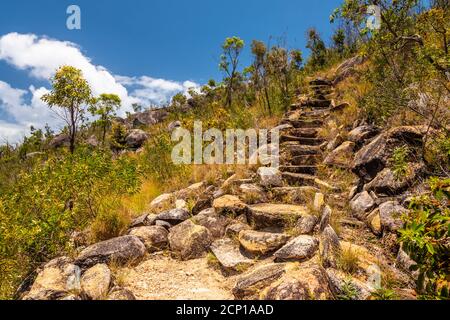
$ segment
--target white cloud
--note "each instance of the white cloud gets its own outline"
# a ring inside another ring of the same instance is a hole
[[[122,107],[118,115],[123,116],[126,111],[131,111],[132,103],[138,103],[144,106],[167,103],[178,92],[186,92],[191,88],[199,89],[199,85],[191,81],[179,82],[162,79],[158,79],[147,76],[133,77],[115,75],[102,66],[93,64],[90,58],[83,54],[79,46],[71,42],[57,40],[30,34],[10,33],[0,37],[0,59],[18,69],[27,71],[31,77],[41,80],[49,80],[60,66],[69,65],[79,68],[90,85],[94,95],[98,95],[102,93],[115,93],[122,99]],[[49,90],[43,87],[37,89],[32,86],[27,90],[13,88],[5,82],[0,81],[0,109],[15,119],[15,123],[0,122],[0,135],[17,137],[18,126],[23,125],[22,132],[26,132],[31,124],[41,128],[46,123],[53,124],[57,123],[53,114],[42,102],[39,98]],[[25,97],[29,92],[32,98],[29,103],[24,103]]]

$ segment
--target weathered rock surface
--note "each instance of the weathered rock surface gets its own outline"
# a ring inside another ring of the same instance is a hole
[[[184,260],[193,259],[201,257],[207,252],[212,241],[212,236],[208,229],[199,225],[195,225],[192,221],[188,220],[170,229],[169,240],[170,248]]]
[[[153,252],[161,250],[167,247],[168,241],[168,232],[165,227],[159,226],[143,226],[145,227],[140,227],[132,229],[129,234],[138,237],[142,241],[149,252]]]
[[[295,226],[295,231],[299,234],[303,235],[312,233],[319,220],[316,216],[312,215],[305,215],[307,216],[302,216],[297,222]]]
[[[277,260],[284,261],[296,260],[300,261],[304,261],[311,258],[315,254],[318,249],[319,245],[319,241],[314,237],[305,235],[301,235],[291,240],[285,245],[280,249],[273,254]]]
[[[98,264],[85,271],[81,278],[81,287],[84,293],[89,299],[96,300],[106,299],[111,283],[111,272],[106,264]]]
[[[361,220],[365,220],[366,216],[366,213],[372,209],[375,205],[375,201],[373,199],[367,191],[365,191],[355,196],[350,202],[350,206],[355,217],[356,217]]]
[[[239,277],[232,291],[236,299],[244,300],[259,299],[260,291],[282,276],[286,271],[286,264],[267,264],[269,265],[262,266],[248,272]]]
[[[209,230],[213,238],[217,239],[218,238],[222,238],[225,234],[226,228],[232,220],[228,217],[221,215],[217,214],[213,208],[204,210],[197,215],[192,218],[192,220],[195,224],[203,226]]]
[[[88,268],[99,263],[108,263],[114,261],[114,263],[123,264],[131,263],[140,259],[145,255],[146,249],[144,244],[140,241],[138,237],[130,235],[120,237],[97,243],[88,247],[81,252],[75,261],[75,264],[83,268]]]
[[[320,253],[322,262],[324,267],[336,267],[337,258],[340,253],[341,247],[339,238],[336,233],[332,227],[328,225],[324,230],[321,235],[320,240]]]
[[[254,261],[246,257],[241,253],[238,245],[230,239],[221,239],[212,243],[211,248],[212,252],[219,262],[224,269],[228,270],[237,271],[241,271],[245,269],[254,264]]]
[[[350,141],[346,141],[337,148],[328,154],[324,161],[325,164],[328,165],[344,168],[350,168],[353,158],[353,151],[356,143]]]
[[[236,237],[237,238],[240,232],[244,230],[251,230],[251,227],[247,224],[242,222],[238,222],[234,221],[228,225],[225,232],[227,236],[232,238]]]
[[[261,186],[269,188],[272,187],[280,187],[283,185],[282,176],[278,169],[277,168],[267,167],[260,167],[257,172]]]
[[[285,234],[278,233],[262,232],[250,230],[244,230],[239,233],[239,241],[243,248],[244,248],[249,252],[255,254],[265,254],[276,250],[283,246],[289,240],[290,236]]]
[[[326,270],[328,278],[330,288],[333,293],[335,299],[342,300],[340,299],[353,300],[366,300],[370,298],[371,292],[370,288],[363,282],[344,273],[340,271],[335,269],[330,268]],[[351,288],[352,295],[349,296],[349,288]]]
[[[166,209],[174,204],[175,200],[175,196],[174,195],[170,193],[166,193],[161,195],[156,198],[150,203],[150,207],[155,210]]]
[[[397,202],[393,201],[389,201],[380,205],[379,209],[380,215],[380,220],[382,227],[386,230],[395,232],[403,226],[403,222],[401,219],[401,215],[409,211],[402,206]]]
[[[246,213],[248,209],[247,205],[243,202],[237,197],[232,195],[225,195],[221,197],[214,200],[213,204],[213,208],[215,209],[218,214],[223,214],[238,215],[244,213]]]
[[[64,297],[71,291],[79,291],[81,287],[80,282],[81,271],[79,267],[73,264],[72,260],[67,257],[61,257],[50,261],[40,270],[30,290],[23,298],[25,300],[53,300]]]
[[[239,188],[243,198],[247,200],[251,200],[252,203],[256,203],[263,202],[267,200],[267,197],[263,190],[258,185],[254,184],[242,184]]]
[[[381,220],[379,208],[378,208],[373,211],[367,216],[367,223],[372,232],[376,235],[380,236],[382,233],[383,229],[381,224]]]
[[[348,137],[349,140],[355,143],[355,145],[358,149],[368,140],[372,138],[373,138],[379,134],[381,130],[378,127],[370,125],[364,125],[356,128],[349,132]]]
[[[307,208],[303,206],[283,204],[273,204],[266,203],[262,204],[258,204],[250,206],[249,220],[254,224],[256,228],[261,228],[277,226],[281,227],[285,226],[290,223],[294,224],[302,217],[309,215]]]
[[[132,300],[136,300],[135,296],[134,295],[130,290],[119,287],[114,287],[110,292],[107,298],[107,300],[119,301],[122,300],[128,301]]]
[[[143,144],[148,140],[149,136],[145,131],[138,129],[132,129],[127,135],[125,139],[126,144],[128,148],[133,149],[138,149],[143,146]]]
[[[184,221],[190,218],[189,210],[185,209],[180,209],[176,208],[176,209],[167,210],[162,212],[157,215],[156,219],[159,220],[165,221],[171,224],[171,225],[175,225]]]

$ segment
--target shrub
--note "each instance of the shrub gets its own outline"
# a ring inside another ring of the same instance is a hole
[[[419,272],[417,284],[419,290],[423,295],[438,298],[448,298],[448,281],[450,273],[450,210],[448,204],[450,196],[450,179],[443,179],[434,178],[430,179],[431,194],[418,197],[413,200],[410,205],[410,212],[404,216],[405,223],[404,227],[400,230],[400,240],[403,244],[404,249],[416,263],[411,269]]]

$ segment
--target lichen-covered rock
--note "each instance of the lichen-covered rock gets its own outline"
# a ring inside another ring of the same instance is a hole
[[[228,237],[233,238],[237,238],[240,232],[244,230],[251,230],[251,227],[247,224],[242,222],[236,221],[232,221],[227,227],[225,231],[225,233]]]
[[[192,221],[188,220],[170,229],[169,242],[171,250],[178,255],[184,260],[199,258],[205,255],[212,241],[212,236],[209,230],[202,226],[194,224]]]
[[[375,137],[376,136],[380,133],[380,128],[377,127],[372,125],[364,125],[356,128],[351,131],[348,135],[348,139],[356,144],[357,148],[359,148],[368,140]]]
[[[322,209],[325,204],[325,198],[323,193],[316,193],[314,197],[314,203],[313,201],[314,210],[317,212],[321,212]]]
[[[309,236],[305,235],[301,235],[291,240],[285,245],[280,249],[273,254],[277,260],[284,261],[296,260],[300,261],[304,261],[311,258],[316,252],[319,246],[319,242],[316,238]]]
[[[332,210],[328,205],[323,209],[322,213],[321,218],[319,225],[319,231],[322,232],[323,232],[326,227],[327,226],[329,225],[331,221]]]
[[[283,204],[276,204],[264,203],[250,206],[249,219],[256,228],[275,227],[273,226],[283,227],[290,223],[294,223],[300,218],[308,215],[308,209],[304,206],[293,205]]]
[[[84,269],[95,265],[99,263],[108,263],[114,261],[114,263],[123,264],[131,263],[140,259],[145,255],[146,249],[144,244],[140,241],[138,237],[130,235],[115,238],[105,241],[97,243],[86,248],[81,252],[74,263]]]
[[[161,250],[167,247],[168,241],[168,232],[165,227],[159,226],[145,226],[143,227],[133,228],[129,234],[138,237],[142,241],[149,252],[153,252]]]
[[[277,168],[269,167],[260,167],[257,172],[259,178],[259,182],[261,186],[268,188],[273,187],[281,187],[283,184],[282,176],[280,172]]]
[[[328,154],[324,161],[324,164],[337,167],[344,168],[349,168],[353,159],[353,151],[356,143],[350,141],[346,141],[334,150]]]
[[[341,251],[341,247],[339,238],[333,228],[329,224],[321,234],[320,239],[320,253],[322,262],[324,267],[328,268],[329,267],[336,267],[337,259]]]
[[[127,135],[125,139],[126,144],[128,148],[133,149],[138,149],[143,146],[143,144],[148,140],[149,136],[145,131],[138,129],[132,129]]]
[[[403,222],[401,219],[402,214],[409,212],[397,202],[393,201],[389,201],[380,205],[379,209],[380,213],[380,219],[382,227],[386,230],[394,232],[403,227]]]
[[[315,193],[319,192],[319,189],[310,186],[306,186],[294,187],[280,187],[272,188],[270,191],[271,198],[278,201],[286,201],[286,199],[291,203],[296,203],[303,204],[310,203],[314,199]]]
[[[79,267],[74,264],[70,258],[66,257],[61,257],[50,261],[39,270],[38,269],[38,274],[30,290],[23,298],[25,300],[53,300],[67,296],[70,291],[79,291],[81,287],[80,282],[81,271]]]
[[[371,295],[371,288],[361,281],[346,274],[341,271],[332,268],[328,268],[326,272],[328,279],[330,288],[333,294],[335,299],[342,300],[340,299],[353,300],[368,300]]]
[[[285,274],[279,279],[263,290],[260,296],[261,300],[326,300],[330,299],[332,295],[330,291],[325,271],[319,266],[310,264],[302,265],[301,266],[289,265]]]
[[[150,203],[150,207],[154,210],[168,209],[168,208],[174,204],[175,200],[175,196],[171,193],[167,193],[161,195],[156,198]]]
[[[111,283],[111,272],[106,264],[98,264],[85,271],[81,278],[81,287],[83,292],[89,299],[96,300],[106,299]]]
[[[228,217],[221,215],[217,214],[214,209],[210,208],[202,211],[197,215],[192,218],[192,220],[195,224],[200,225],[206,228],[210,231],[212,236],[214,239],[221,238],[225,235],[226,228],[232,220]]]
[[[306,215],[304,216],[300,217],[295,226],[295,231],[299,234],[303,235],[312,233],[319,220],[316,216],[312,215]]]
[[[234,243],[231,239],[220,239],[213,242],[211,246],[211,250],[214,255],[225,270],[237,271],[241,271],[245,269],[254,264],[253,260],[246,257],[240,252],[239,246]]]
[[[265,254],[276,250],[283,246],[289,240],[290,236],[286,234],[278,233],[262,232],[250,230],[244,230],[239,233],[239,241],[243,248],[249,252],[255,254]]]
[[[124,300],[127,301],[136,300],[135,296],[134,295],[130,290],[119,287],[114,287],[110,292],[107,298],[107,300],[111,300],[116,301]]]
[[[382,234],[383,229],[381,223],[380,212],[379,208],[378,208],[373,211],[367,216],[367,223],[372,232],[376,235],[379,236]]]
[[[371,210],[375,205],[375,201],[373,199],[367,191],[365,191],[355,196],[350,202],[350,206],[352,210],[354,216],[361,220],[365,220],[367,212]]]
[[[242,184],[239,188],[241,195],[241,197],[245,200],[250,201],[252,204],[255,203],[263,202],[267,200],[267,196],[261,188],[255,184]]]
[[[422,163],[408,163],[407,166],[408,173],[404,176],[397,177],[394,173],[390,168],[386,168],[379,172],[376,176],[372,181],[365,185],[364,189],[368,191],[373,191],[379,194],[393,195],[397,195],[403,192],[415,182],[422,175],[425,170],[425,165]]]
[[[265,288],[278,279],[286,272],[286,264],[268,264],[250,271],[242,275],[238,278],[234,287],[232,291],[235,298],[240,300],[244,300],[259,299],[260,291]]]
[[[215,209],[218,214],[223,214],[238,215],[244,213],[246,213],[248,209],[247,205],[243,202],[237,197],[232,195],[225,195],[221,197],[214,200],[213,204],[213,208]]]
[[[175,225],[184,221],[190,218],[189,210],[185,209],[180,209],[176,208],[176,209],[167,210],[162,212],[157,215],[156,219],[159,220],[165,221],[171,224],[171,225]]]

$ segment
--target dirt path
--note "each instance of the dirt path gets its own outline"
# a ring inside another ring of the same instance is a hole
[[[155,255],[133,268],[122,269],[120,273],[124,284],[127,289],[131,290],[138,300],[229,300],[234,299],[231,290],[235,281],[235,277],[225,277],[211,267],[209,267],[205,258],[186,261],[180,261],[161,255]]]

